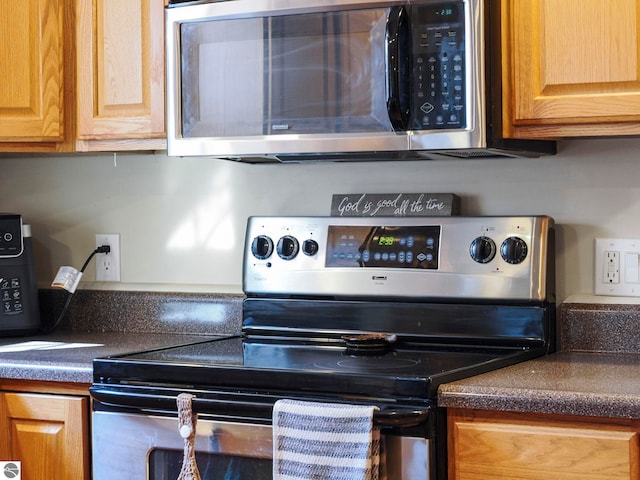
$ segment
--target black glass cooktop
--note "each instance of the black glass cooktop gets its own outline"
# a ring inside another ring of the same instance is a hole
[[[418,302],[247,298],[243,303],[242,335],[93,360],[95,386],[111,390],[128,390],[134,396],[144,389],[170,389],[195,391],[200,396],[217,392],[221,395],[254,395],[278,398],[287,396],[395,399],[435,400],[439,384],[492,370],[545,354],[551,345],[554,306],[540,304],[508,305],[428,303]],[[355,350],[346,348],[344,337],[373,338],[381,335],[395,340],[372,352],[368,342],[357,343]]]
[[[434,398],[439,384],[504,366],[542,354],[538,351],[515,348],[487,348],[398,345],[385,351],[355,355],[338,342],[314,342],[289,340],[285,343],[266,339],[256,340],[233,337],[187,345],[102,359],[94,360],[94,378],[97,383],[140,383],[162,385],[189,384],[196,388],[250,389],[258,391],[295,391],[350,393],[357,395],[386,395]]]
[[[130,360],[165,364],[167,367],[194,364],[214,367],[218,366],[245,367],[269,371],[274,370],[309,371],[322,372],[413,376],[429,376],[466,367],[470,365],[491,360],[514,352],[506,349],[486,349],[458,351],[447,349],[424,348],[426,349],[391,348],[386,351],[367,353],[350,353],[346,347],[329,342],[313,344],[289,342],[285,344],[276,342],[248,340],[236,337],[159,350],[134,354],[125,357]]]

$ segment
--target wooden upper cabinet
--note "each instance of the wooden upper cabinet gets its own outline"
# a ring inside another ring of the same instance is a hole
[[[19,1],[3,1],[0,8],[0,142],[57,142],[62,140],[64,135],[63,74],[64,45],[63,26],[63,0],[21,0]]]
[[[503,47],[507,53],[505,57],[504,81],[506,88],[505,112],[511,120],[510,136],[529,138],[545,137],[620,135],[640,135],[640,0],[503,0],[504,11],[503,24]]]
[[[164,63],[164,0],[76,0],[77,30],[76,48],[77,80],[77,110],[78,120],[76,150],[166,149],[164,94],[165,90]]]
[[[166,0],[2,0],[0,8],[0,138],[0,151],[38,151],[49,152],[147,150],[165,149],[164,7]]]

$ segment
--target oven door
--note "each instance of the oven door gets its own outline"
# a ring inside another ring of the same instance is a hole
[[[178,419],[169,417],[100,411],[93,413],[93,480],[129,479],[136,480],[147,479],[151,480],[172,479],[178,478],[182,466],[184,442],[178,431]],[[198,420],[196,427],[196,457],[201,477],[208,480],[239,479],[270,480],[272,476],[272,449],[271,426],[220,421]]]
[[[171,417],[110,411],[93,411],[93,480],[139,480],[143,479],[154,480],[178,478],[182,466],[184,442],[178,431],[178,419]],[[199,470],[202,480],[220,480],[233,479],[272,480],[272,430],[271,425],[202,419],[198,418],[196,429],[195,451]],[[388,478],[398,480],[430,479],[429,453],[430,439],[388,435],[384,435]]]

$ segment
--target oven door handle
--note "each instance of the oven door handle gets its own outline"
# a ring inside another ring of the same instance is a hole
[[[89,390],[94,400],[108,406],[138,409],[142,411],[177,411],[176,399],[179,392],[151,390],[141,391],[135,388],[131,392],[124,388],[116,389],[96,385],[92,385]],[[228,410],[238,411],[247,410],[269,418],[273,403],[255,398],[248,400],[225,398],[213,399],[195,395],[191,402],[195,413],[208,413],[213,411]],[[425,408],[413,409],[409,408],[399,409],[382,408],[374,412],[373,421],[375,426],[383,428],[388,427],[404,428],[417,426],[427,422],[431,412],[431,407],[427,406]]]
[[[89,390],[93,399],[107,406],[119,408],[130,408],[142,411],[154,411],[177,412],[177,396],[179,391],[164,392],[151,390],[147,392],[121,390],[93,385]],[[192,400],[193,411],[197,413],[207,413],[215,411],[235,409],[233,411],[246,410],[268,412],[272,409],[271,403],[254,399],[249,401],[227,398],[214,399],[201,397],[196,395]]]
[[[426,407],[428,408],[413,410],[380,410],[375,412],[373,417],[374,425],[381,427],[414,427],[426,423],[431,413],[431,407]]]

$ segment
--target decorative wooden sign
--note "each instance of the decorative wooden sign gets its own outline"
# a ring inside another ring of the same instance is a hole
[[[358,194],[334,194],[332,199],[331,216],[447,216],[459,214],[459,198],[456,194],[444,193],[406,193],[372,194],[362,193]]]

